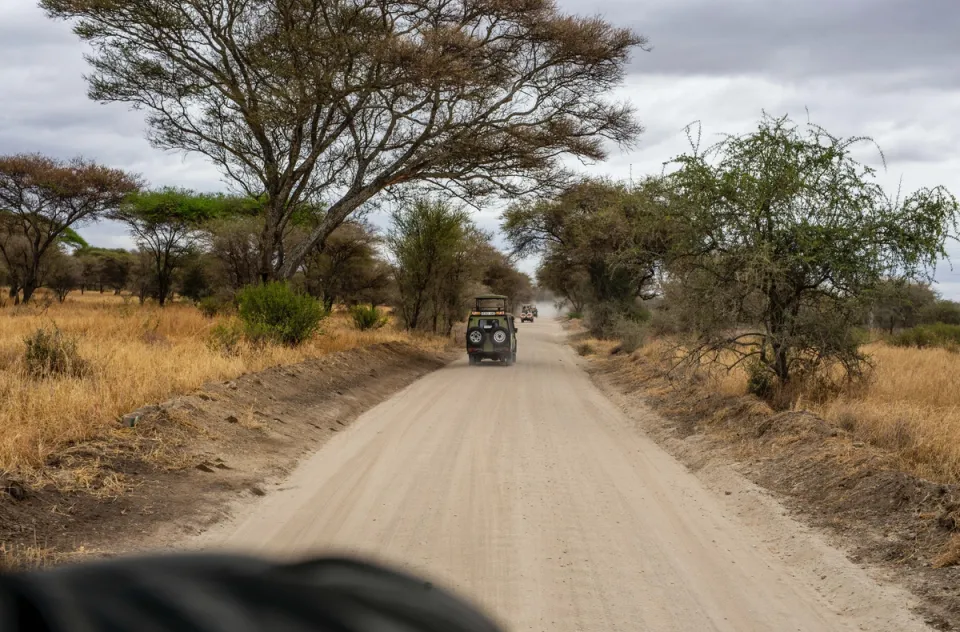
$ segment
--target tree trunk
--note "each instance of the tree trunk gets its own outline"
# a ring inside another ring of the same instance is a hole
[[[419,323],[420,315],[422,308],[422,292],[419,292],[413,304],[411,313],[407,324],[409,329],[416,329]]]
[[[378,187],[369,186],[364,189],[343,198],[328,209],[322,222],[312,230],[308,238],[291,251],[287,253],[278,277],[286,279],[290,279],[312,250],[321,254],[324,250],[325,242],[332,232],[341,225],[350,214],[373,197]]]
[[[165,305],[170,288],[170,273],[162,271],[159,271],[157,278],[157,297],[158,302],[161,307]]]
[[[31,299],[37,287],[36,281],[29,281],[24,283],[22,290],[22,304],[27,304]]]
[[[282,246],[278,241],[277,227],[275,218],[279,217],[281,214],[271,207],[274,203],[274,197],[270,196],[270,204],[265,210],[263,227],[260,237],[260,258],[258,275],[262,284],[279,279],[274,264],[274,257]],[[281,278],[290,278],[281,274]]]
[[[776,341],[772,346],[774,358],[774,370],[782,386],[786,385],[790,379],[789,366],[788,349]]]
[[[27,271],[21,287],[23,294],[22,303],[27,304],[31,299],[34,293],[40,284],[38,279],[42,252],[34,252],[32,263],[32,267]]]

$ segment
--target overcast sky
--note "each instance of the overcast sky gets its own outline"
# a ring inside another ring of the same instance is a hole
[[[705,136],[751,130],[763,110],[805,121],[807,108],[812,119],[837,135],[871,135],[885,151],[888,169],[879,176],[891,191],[902,181],[905,191],[941,184],[960,192],[960,0],[559,0],[563,10],[580,13],[599,13],[615,24],[630,26],[649,38],[654,50],[635,55],[622,96],[634,103],[646,130],[634,151],[613,153],[608,161],[587,170],[620,178],[659,170],[663,162],[687,149],[683,127],[700,120]],[[162,153],[143,140],[143,117],[121,105],[103,106],[87,100],[81,45],[65,24],[48,21],[32,0],[0,0],[0,154],[34,151],[67,158],[78,154],[143,174],[153,186],[174,185],[205,191],[224,190],[219,174],[200,157]],[[131,242],[120,227],[102,224],[80,231],[95,245],[128,247]],[[945,264],[936,273],[943,295],[960,300],[960,247],[953,246],[956,271]],[[497,227],[497,210],[479,211],[477,221],[489,230]]]

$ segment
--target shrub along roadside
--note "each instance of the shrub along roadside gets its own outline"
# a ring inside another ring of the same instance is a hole
[[[66,335],[56,328],[50,331],[41,327],[24,340],[25,346],[24,360],[27,371],[32,377],[40,379],[55,376],[61,376],[80,377],[85,371],[88,364],[79,356],[77,339]]]
[[[350,312],[356,328],[361,331],[373,329],[378,329],[384,326],[388,321],[388,317],[379,309],[373,305],[357,305],[350,308]]]
[[[620,342],[616,349],[617,352],[624,353],[632,353],[645,344],[648,337],[649,329],[645,323],[622,316],[618,316],[612,326],[612,337]]]
[[[929,347],[941,347],[950,350],[960,350],[960,325],[940,323],[935,324],[923,325],[904,330],[894,335],[891,339],[891,343],[897,346],[922,348]]]
[[[237,355],[240,350],[240,344],[244,335],[244,326],[242,322],[234,318],[219,323],[212,328],[207,343],[209,348],[226,356]]]
[[[261,285],[249,286],[241,290],[237,296],[239,317],[243,322],[246,337],[254,342],[269,341],[292,346],[296,346],[303,343],[316,333],[322,320],[327,317],[328,313],[317,300],[297,292],[284,282],[273,282]]]

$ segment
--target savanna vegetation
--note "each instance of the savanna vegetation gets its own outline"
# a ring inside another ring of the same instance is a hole
[[[106,3],[87,0],[40,0],[50,19],[66,21],[90,48],[89,96],[98,102],[127,104],[144,112],[149,141],[157,148],[201,155],[218,168],[228,189],[214,193],[151,185],[143,176],[84,158],[66,161],[36,154],[0,156],[0,391],[3,395],[0,470],[37,475],[63,446],[109,433],[120,413],[198,386],[204,382],[353,346],[398,339],[432,347],[444,343],[474,292],[499,292],[525,302],[533,297],[532,283],[474,222],[466,209],[496,195],[518,196],[555,191],[571,176],[563,159],[603,160],[611,143],[627,146],[641,130],[630,107],[609,96],[622,82],[631,51],[646,47],[645,38],[596,18],[570,17],[549,1],[432,3],[203,0]],[[84,240],[102,219],[121,223],[129,232],[134,248],[105,248]],[[393,221],[380,230],[369,219],[374,212]]]
[[[505,213],[503,228],[517,252],[542,254],[537,283],[555,293],[596,338],[617,341],[614,352],[656,349],[658,359],[677,369],[712,375],[725,393],[760,396],[776,408],[810,408],[882,445],[896,450],[921,473],[960,481],[960,426],[957,372],[948,366],[957,362],[959,304],[941,298],[930,285],[935,264],[946,256],[946,244],[957,235],[958,202],[943,186],[892,196],[882,189],[872,168],[854,158],[854,148],[869,144],[869,138],[837,138],[821,128],[764,115],[754,132],[733,136],[702,150],[694,139],[690,152],[667,162],[663,171],[632,185],[600,180],[583,180],[552,197],[516,204]],[[594,349],[588,341],[579,350],[586,355]]]
[[[260,203],[246,198],[169,189],[137,191],[123,195],[109,215],[128,224],[137,250],[91,248],[77,234],[53,241],[34,267],[31,259],[5,261],[0,270],[8,289],[0,300],[0,390],[4,395],[0,441],[0,469],[41,475],[41,466],[63,446],[111,431],[120,415],[147,403],[197,388],[209,380],[228,379],[243,373],[370,344],[400,340],[431,351],[445,348],[454,324],[465,316],[472,293],[497,291],[526,300],[532,295],[532,281],[512,264],[470,220],[469,214],[448,200],[422,198],[398,205],[391,230],[384,235],[362,220],[348,220],[332,233],[323,250],[316,249],[290,280],[262,283],[257,272]],[[289,240],[299,240],[307,229],[297,225],[289,228]],[[27,293],[17,279],[31,279],[36,286]],[[15,226],[6,224],[2,234],[10,243]]]
[[[817,126],[764,115],[755,129],[704,148],[690,129],[691,149],[634,184],[579,177],[568,169],[569,158],[599,162],[613,146],[629,146],[642,131],[631,106],[614,100],[632,53],[647,48],[644,37],[596,18],[564,15],[551,0],[418,2],[351,0],[148,0],[141,2],[39,0],[50,19],[68,22],[89,50],[89,96],[99,102],[125,104],[144,112],[148,139],[155,148],[201,155],[219,170],[227,189],[214,193],[151,185],[142,175],[82,158],[67,160],[33,154],[0,156],[0,470],[38,478],[66,445],[111,434],[118,415],[217,379],[359,346],[397,339],[436,350],[444,345],[479,291],[506,294],[516,301],[555,300],[592,332],[576,349],[585,356],[607,349],[709,377],[723,394],[760,397],[775,409],[808,408],[903,457],[904,466],[929,477],[960,482],[960,355],[960,305],[937,295],[931,274],[957,232],[958,202],[943,186],[894,195],[880,187],[874,169],[856,159],[871,140],[836,137]],[[513,251],[501,253],[468,209],[497,198],[511,201],[501,227]],[[108,218],[127,227],[134,248],[106,248],[87,242],[91,225]],[[540,256],[536,287],[514,264],[530,255]]]

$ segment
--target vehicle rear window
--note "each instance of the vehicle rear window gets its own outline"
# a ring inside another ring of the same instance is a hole
[[[486,311],[488,310],[495,311],[500,311],[505,309],[505,302],[501,299],[477,299],[477,309]]]
[[[478,322],[478,326],[483,329],[499,327],[500,323],[499,319],[480,319]]]

